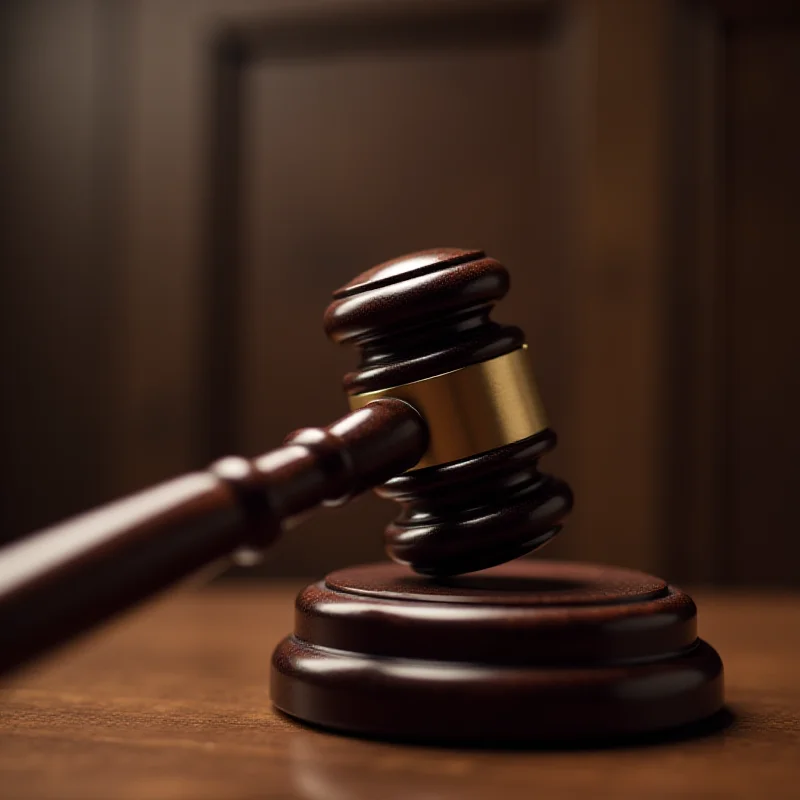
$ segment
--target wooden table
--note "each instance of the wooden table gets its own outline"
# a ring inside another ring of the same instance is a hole
[[[293,586],[227,585],[170,596],[131,616],[46,665],[16,678],[0,695],[0,797],[16,800],[45,797],[114,799],[299,797],[314,800],[420,798],[611,797],[618,798],[701,797],[800,798],[800,596],[696,592],[702,635],[717,647],[725,661],[729,703],[736,719],[723,731],[692,740],[607,750],[494,752],[430,748],[369,742],[306,729],[272,712],[267,691],[270,652],[279,638],[291,629]]]

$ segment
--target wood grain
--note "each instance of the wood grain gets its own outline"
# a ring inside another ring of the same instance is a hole
[[[274,587],[228,586],[190,592],[162,601],[39,671],[28,673],[6,688],[0,701],[0,798],[198,798],[415,798],[531,797],[532,787],[542,797],[607,796],[618,798],[707,797],[795,797],[800,770],[796,756],[800,745],[800,684],[795,667],[800,653],[800,595],[695,592],[701,635],[714,642],[725,661],[728,697],[736,718],[728,729],[701,738],[620,749],[571,751],[488,751],[422,748],[356,740],[301,728],[272,712],[266,691],[270,651],[291,626],[295,585]]]

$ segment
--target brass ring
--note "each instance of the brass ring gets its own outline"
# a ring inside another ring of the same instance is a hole
[[[373,400],[390,397],[400,399],[412,405],[425,420],[429,428],[430,440],[428,450],[412,470],[448,463],[473,456],[523,439],[540,432],[548,427],[546,415],[540,399],[527,348],[523,347],[499,357],[408,384],[350,396],[349,403],[352,410],[361,408]]]

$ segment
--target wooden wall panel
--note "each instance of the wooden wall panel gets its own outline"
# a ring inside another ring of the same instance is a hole
[[[800,540],[797,521],[797,472],[800,455],[800,315],[796,304],[800,295],[800,126],[800,24],[733,29],[727,44],[727,124],[728,208],[725,237],[728,283],[726,391],[728,396],[726,473],[728,515],[724,534],[731,539],[722,554],[726,563],[726,578],[733,582],[786,583],[800,586]]]
[[[673,435],[669,454],[669,491],[665,513],[671,533],[665,537],[670,571],[682,580],[740,583],[799,583],[800,542],[795,535],[792,477],[800,436],[797,418],[800,327],[791,300],[799,287],[794,264],[800,243],[796,221],[798,208],[795,190],[800,162],[796,145],[800,115],[791,97],[800,80],[800,17],[797,6],[785,3],[719,2],[675,5],[672,65],[673,80],[671,217],[669,303],[669,337],[670,412],[665,421]]]
[[[721,522],[724,509],[724,420],[719,408],[724,384],[725,347],[722,335],[724,308],[724,274],[719,237],[722,213],[724,163],[721,89],[724,76],[722,57],[724,47],[717,17],[706,8],[683,4],[676,7],[670,62],[670,90],[671,145],[668,151],[670,200],[667,250],[670,266],[665,296],[667,356],[665,392],[668,408],[663,424],[667,446],[664,468],[668,487],[663,508],[665,569],[676,580],[695,583],[720,580],[722,575],[719,555]]]
[[[113,316],[108,302],[113,279],[106,234],[109,208],[101,165],[106,150],[100,134],[106,132],[105,55],[99,35],[108,21],[92,1],[72,0],[63,3],[7,2],[0,9],[0,219],[0,372],[2,376],[2,399],[0,407],[0,543],[109,498],[111,488],[107,479],[110,457],[107,439],[111,410]]]
[[[574,341],[569,364],[572,380],[572,427],[565,433],[572,439],[576,506],[574,522],[580,534],[579,557],[660,572],[665,560],[664,501],[670,492],[664,468],[666,447],[663,420],[667,410],[665,290],[669,268],[667,206],[669,104],[668,100],[669,6],[666,2],[631,3],[623,0],[578,3],[583,33],[582,79],[584,83],[581,164],[576,228],[581,241],[569,294],[573,307],[570,334]]]

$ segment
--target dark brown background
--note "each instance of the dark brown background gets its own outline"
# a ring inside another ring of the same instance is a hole
[[[250,455],[276,445],[291,428],[328,422],[346,408],[338,382],[353,357],[325,341],[319,322],[331,290],[374,263],[417,248],[441,245],[480,246],[510,266],[514,290],[497,315],[527,329],[547,406],[562,443],[547,466],[571,480],[577,495],[576,513],[552,554],[638,566],[677,580],[798,584],[800,558],[794,501],[799,445],[800,255],[800,16],[791,2],[715,2],[588,0],[572,2],[277,0],[6,1],[0,10],[1,375],[2,538],[7,539],[232,451]],[[372,497],[317,518],[284,538],[264,572],[305,576],[381,555],[380,528],[395,510]]]

